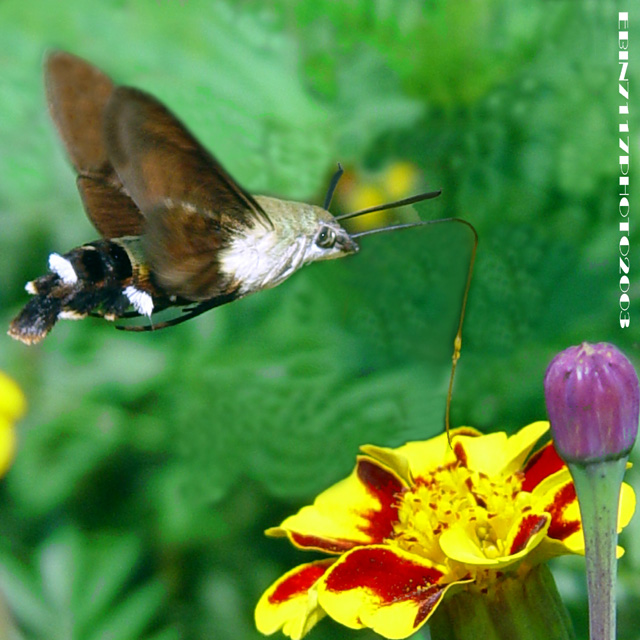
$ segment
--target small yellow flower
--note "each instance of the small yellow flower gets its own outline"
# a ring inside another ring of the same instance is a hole
[[[532,567],[554,555],[585,552],[578,504],[569,472],[550,442],[527,459],[536,442],[549,430],[548,422],[535,422],[509,438],[505,433],[483,435],[471,428],[455,429],[450,447],[445,434],[427,441],[409,443],[394,450],[365,445],[352,475],[320,494],[314,502],[266,533],[271,536],[286,537],[298,548],[323,551],[334,557],[299,566],[278,579],[261,597],[255,612],[257,628],[266,635],[281,630],[294,640],[303,637],[324,614],[350,628],[370,628],[386,638],[405,638],[416,631],[429,619],[449,588],[457,584],[469,589],[484,589],[508,570],[524,574]],[[635,495],[630,486],[623,484],[620,501],[619,529],[627,525],[635,508]]]
[[[384,190],[374,183],[364,182],[356,185],[351,192],[349,197],[342,199],[348,201],[348,211],[358,211],[379,205],[388,201]],[[380,227],[385,225],[389,218],[389,211],[377,211],[361,218],[357,217],[352,220],[351,224],[354,231],[363,231],[369,229]]]
[[[406,161],[397,161],[387,167],[383,175],[383,184],[386,191],[391,199],[400,199],[404,197],[415,190],[419,182],[419,172],[415,164]]]
[[[336,194],[342,208],[346,211],[357,211],[404,198],[416,191],[420,184],[420,172],[416,165],[410,162],[401,160],[393,162],[381,171],[374,173],[364,173],[349,169],[344,172],[338,187]],[[398,212],[391,213],[387,210],[372,213],[362,217],[355,218],[350,221],[350,230],[355,232],[368,230],[385,226],[394,222],[407,222],[417,218],[402,216],[398,218]]]
[[[0,371],[0,475],[5,473],[13,459],[16,445],[16,438],[14,424],[26,411],[26,403],[24,395],[16,383],[4,373]]]

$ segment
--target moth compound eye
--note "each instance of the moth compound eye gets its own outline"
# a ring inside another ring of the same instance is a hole
[[[316,239],[316,243],[319,247],[324,248],[329,248],[333,247],[336,241],[336,233],[330,228],[325,226],[321,228]]]

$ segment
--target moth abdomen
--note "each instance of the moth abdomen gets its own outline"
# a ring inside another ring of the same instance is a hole
[[[62,311],[61,300],[52,296],[36,295],[25,306],[17,317],[11,322],[8,333],[11,337],[19,340],[28,345],[37,343],[46,336],[56,323]]]
[[[112,240],[102,240],[78,247],[63,255],[51,254],[49,258],[50,273],[35,279],[27,284],[26,290],[35,296],[10,324],[9,335],[28,344],[37,343],[45,337],[59,319],[78,319],[94,314],[112,320],[122,317],[132,305],[138,314],[150,316],[155,306],[154,298],[158,295],[152,284],[148,270],[135,256],[138,238],[132,237]]]
[[[119,283],[124,283],[131,279],[133,275],[132,259],[119,240],[101,240],[83,245],[71,251],[63,256],[70,264],[77,278],[85,283],[94,286],[112,286]]]

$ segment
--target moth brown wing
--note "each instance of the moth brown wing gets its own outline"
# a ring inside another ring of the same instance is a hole
[[[102,236],[108,238],[130,235],[140,235],[144,218],[124,189],[107,155],[103,132],[104,109],[114,89],[112,80],[99,69],[81,58],[62,51],[55,51],[48,56],[45,62],[45,84],[49,111],[70,159],[78,175],[77,184],[87,215],[92,223]]]
[[[127,195],[122,186],[115,186],[110,176],[98,176],[80,175],[77,179],[77,186],[87,215],[93,225],[103,237],[108,239],[126,236],[137,236],[142,234],[144,225],[144,217],[131,198]]]
[[[240,226],[253,226],[257,224],[272,227],[271,221],[251,195],[239,186],[220,164],[170,111],[152,96],[142,91],[126,87],[118,87],[113,92],[106,107],[104,120],[106,149],[110,160],[128,192],[145,216],[167,202],[188,204],[194,207],[203,215],[216,215],[221,212]]]
[[[161,205],[149,213],[145,229],[144,242],[145,252],[155,280],[167,294],[193,301],[205,301],[229,295],[237,288],[237,284],[221,272],[218,258],[219,252],[225,245],[225,240],[229,232],[223,229],[223,223],[220,216],[200,212],[192,204],[171,203]]]
[[[45,87],[50,113],[75,169],[80,174],[87,172],[101,172],[109,162],[102,135],[102,119],[105,106],[113,91],[114,86],[110,78],[94,66],[82,59],[66,52],[56,51],[48,56],[45,63]]]

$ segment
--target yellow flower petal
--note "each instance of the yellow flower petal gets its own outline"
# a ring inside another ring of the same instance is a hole
[[[364,445],[360,447],[361,451],[367,455],[391,470],[408,486],[411,482],[411,472],[408,458],[396,449],[382,447],[378,447],[374,445]]]
[[[349,194],[347,206],[350,211],[357,211],[378,205],[385,202],[385,195],[383,190],[375,184],[369,183],[358,183]],[[389,214],[385,211],[379,211],[360,217],[353,218],[352,227],[354,231],[362,231],[383,226],[387,221]]]
[[[551,515],[551,521],[547,534],[548,538],[562,544],[566,549],[561,553],[584,553],[584,544],[579,507],[574,486],[567,468],[563,467],[560,471],[555,472],[537,485],[532,492],[534,499],[533,505],[536,510],[543,510]],[[554,554],[557,555],[561,548],[551,545],[555,550]]]
[[[334,560],[323,560],[298,566],[284,575],[271,586],[263,595],[256,606],[255,615],[256,628],[265,635],[271,635],[280,629],[293,640],[299,640],[326,614],[318,605],[318,599],[315,585]]]
[[[26,410],[26,402],[25,397],[22,391],[15,381],[0,370],[0,416],[4,416],[9,421],[13,421],[17,420],[23,416]]]
[[[407,460],[412,477],[414,479],[429,475],[435,469],[449,463],[455,462],[455,454],[450,445],[446,432],[426,441],[410,442],[393,450],[386,450],[393,452],[396,457],[401,457]],[[481,436],[480,432],[467,426],[451,430],[452,443],[457,437],[466,436],[472,438]]]
[[[319,495],[313,505],[305,507],[296,514],[288,518],[278,527],[267,531],[268,535],[278,536],[287,535],[296,546],[316,549],[331,553],[340,553],[357,546],[381,542],[391,534],[397,515],[396,495],[405,489],[405,485],[393,471],[366,457],[359,457],[356,467],[350,476]]]
[[[0,475],[3,475],[7,470],[14,459],[17,439],[16,436],[15,429],[12,423],[0,416]]]
[[[408,193],[412,191],[417,182],[419,175],[419,171],[415,165],[407,161],[399,161],[388,166],[383,175],[383,183],[384,187],[391,199],[399,199],[405,197]]]
[[[636,505],[636,497],[634,489],[626,483],[622,483],[621,488],[619,505],[618,526],[618,533],[629,524],[634,514]]]
[[[547,492],[544,498],[548,503],[556,495],[568,494],[574,498],[567,502],[561,510],[555,509],[552,502],[545,508],[554,516],[548,533],[549,539],[548,556],[570,553],[585,555],[585,545],[580,514],[579,505],[571,479],[566,479],[565,483],[556,488],[556,494],[551,491]],[[629,523],[635,510],[636,498],[633,488],[626,483],[622,483],[619,501],[618,532],[622,531]],[[625,551],[619,546],[617,552],[617,558],[621,557]],[[562,503],[562,499],[555,501]]]
[[[426,622],[448,589],[455,581],[444,583],[443,579],[449,578],[442,567],[437,566],[416,555],[386,545],[375,545],[354,549],[340,558],[317,584],[318,595],[320,606],[333,618],[345,626],[352,628],[369,627],[382,636],[392,639],[405,638],[414,633]]]
[[[495,569],[509,566],[524,557],[544,539],[550,522],[550,516],[545,513],[535,513],[529,511],[519,517],[510,529],[504,540],[497,541],[481,539],[476,530],[471,531],[461,524],[453,526],[442,534],[440,538],[440,545],[444,553],[450,558],[464,564],[480,568],[491,568]]]
[[[548,422],[536,422],[525,427],[509,438],[505,432],[498,432],[479,437],[460,436],[456,441],[465,453],[465,464],[469,469],[492,476],[512,473],[519,469],[527,456],[540,437],[549,430]]]
[[[511,461],[500,472],[507,474],[514,473],[522,468],[525,460],[540,438],[549,431],[550,425],[548,421],[538,421],[526,426],[508,438],[507,444],[506,459]]]

